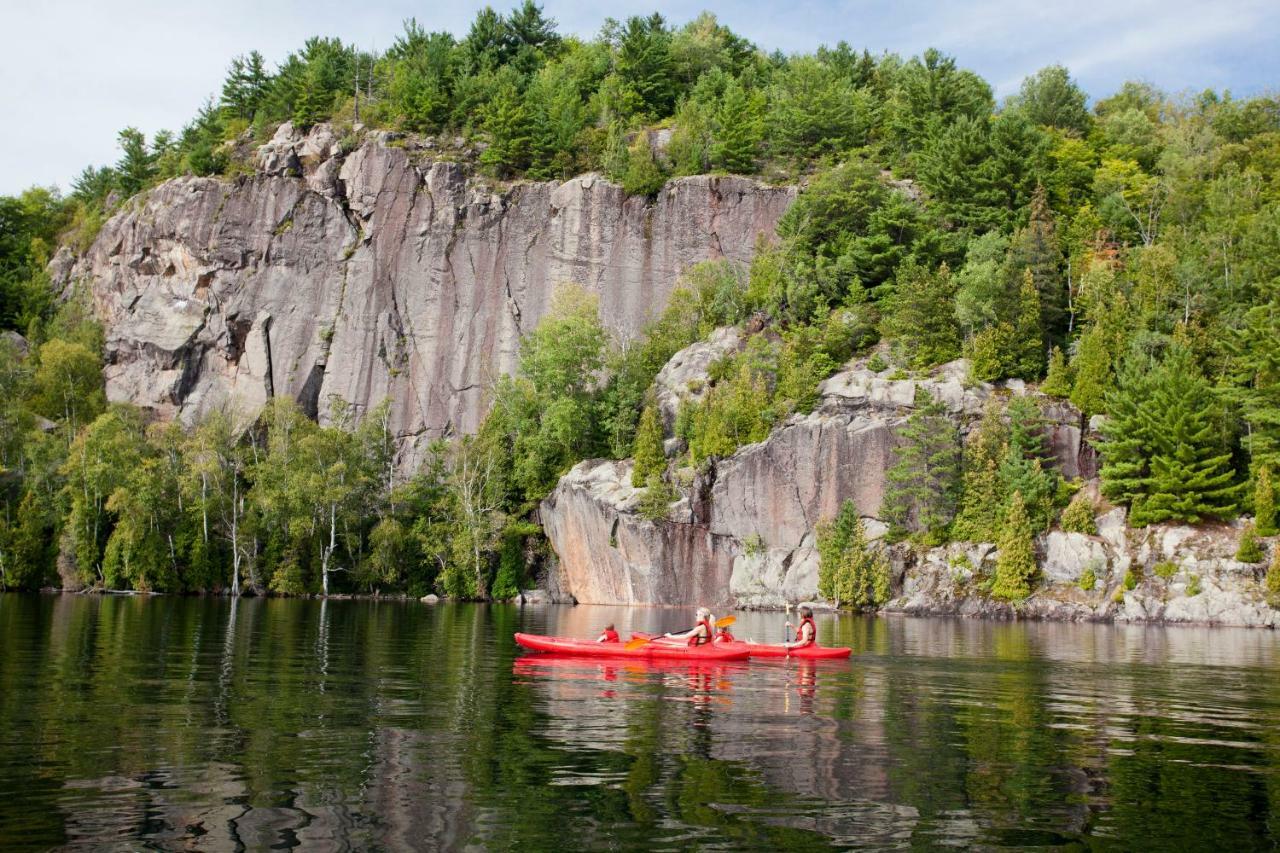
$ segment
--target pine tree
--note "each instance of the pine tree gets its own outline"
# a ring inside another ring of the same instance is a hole
[[[890,582],[888,561],[883,551],[872,547],[867,540],[864,525],[852,500],[846,500],[834,520],[820,523],[817,532],[817,544],[819,555],[819,593],[839,606],[844,603],[860,607],[881,603],[888,599]]]
[[[891,340],[902,359],[915,368],[926,368],[952,360],[960,355],[960,335],[954,316],[954,287],[949,268],[944,264],[934,271],[908,260],[899,267],[895,291],[889,298],[888,314],[883,323],[885,337]]]
[[[1044,380],[1040,386],[1040,391],[1048,396],[1060,398],[1065,398],[1071,393],[1072,385],[1071,379],[1062,350],[1055,345],[1050,355],[1048,369]]]
[[[624,26],[618,47],[616,67],[619,76],[627,87],[637,94],[647,113],[655,117],[669,114],[675,95],[675,88],[670,51],[671,35],[661,14],[655,13],[647,17],[635,16],[628,18]]]
[[[632,485],[638,488],[644,485],[652,474],[664,472],[666,465],[666,460],[663,443],[663,431],[656,405],[650,404],[644,408],[638,426],[633,447],[634,463],[632,478]]]
[[[753,174],[756,169],[756,162],[763,131],[759,105],[742,87],[736,80],[731,80],[726,87],[713,119],[713,143],[711,149],[711,159],[714,167],[736,174]]]
[[[1048,339],[1056,341],[1065,330],[1067,314],[1065,281],[1062,274],[1063,254],[1044,186],[1037,186],[1031,198],[1029,222],[1025,228],[1021,228],[1010,243],[1008,266],[1020,275],[1029,273],[1036,290],[1039,314],[1037,326]]]
[[[1235,512],[1243,486],[1236,483],[1230,453],[1220,437],[1218,404],[1189,350],[1175,343],[1154,370],[1141,360],[1127,366],[1116,390],[1106,398],[1110,416],[1104,428],[1102,479],[1104,492],[1113,499],[1130,504],[1130,522],[1137,527],[1170,519],[1195,523],[1208,518],[1225,518]]]
[[[883,501],[882,516],[889,522],[892,536],[899,537],[912,533],[924,533],[939,541],[944,540],[947,526],[955,515],[961,482],[961,449],[958,430],[943,405],[935,401],[925,390],[919,388],[915,402],[915,410],[899,433],[899,442],[893,449],[895,463],[886,474],[887,485]]]
[[[1113,382],[1111,356],[1105,331],[1096,325],[1086,330],[1079,340],[1077,353],[1071,364],[1075,377],[1069,400],[1087,416],[1107,412],[1106,395]]]
[[[527,165],[531,136],[530,122],[521,95],[512,79],[502,80],[484,111],[484,127],[490,138],[489,147],[481,154],[480,161],[493,168],[500,175],[508,175],[518,171]]]
[[[1031,582],[1037,573],[1032,530],[1021,493],[1015,492],[1009,506],[999,539],[995,574],[991,592],[994,597],[1010,601],[1019,601],[1026,598],[1031,592]]]
[[[1263,465],[1259,470],[1255,483],[1254,498],[1254,516],[1258,534],[1262,536],[1272,536],[1277,534],[1277,517],[1276,496],[1271,477],[1269,466]]]
[[[126,195],[133,195],[146,187],[156,173],[155,158],[148,148],[144,134],[135,128],[127,127],[118,134],[119,145],[123,154],[116,165],[117,177],[120,188]]]
[[[1006,375],[1033,381],[1040,378],[1044,369],[1044,351],[1041,300],[1031,269],[1028,268],[1024,273],[1019,294],[1019,308],[1016,323],[1014,327],[1013,348],[1010,354],[1010,362]]]
[[[1008,450],[1008,432],[998,400],[992,396],[987,402],[980,422],[967,441],[965,448],[963,490],[958,513],[952,529],[955,538],[965,541],[992,541],[1003,519],[1005,501],[999,474],[999,466]]]

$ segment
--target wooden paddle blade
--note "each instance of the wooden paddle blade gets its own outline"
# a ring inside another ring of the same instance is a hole
[[[714,623],[716,627],[727,627],[733,625],[736,621],[736,616],[729,615],[716,620]]]
[[[641,647],[652,641],[648,638],[640,638],[638,639],[633,639],[627,642],[624,647],[627,651],[633,650]]]

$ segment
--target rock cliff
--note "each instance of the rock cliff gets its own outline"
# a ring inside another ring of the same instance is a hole
[[[234,180],[188,177],[171,180],[130,201],[107,222],[83,258],[57,257],[52,270],[64,287],[84,282],[107,329],[107,394],[113,400],[132,402],[164,416],[192,420],[215,408],[232,408],[247,417],[275,394],[291,394],[322,419],[336,397],[360,410],[391,398],[393,427],[408,449],[437,434],[474,429],[485,412],[487,384],[514,365],[519,338],[539,321],[557,284],[573,281],[599,293],[603,320],[619,337],[633,337],[664,305],[681,272],[699,260],[723,257],[747,263],[760,234],[770,235],[795,193],[735,177],[691,177],[672,181],[653,199],[626,196],[620,187],[592,174],[559,183],[518,183],[497,191],[421,143],[373,133],[351,148],[322,124],[304,136],[286,124],[259,152],[255,173]]]
[[[913,407],[918,386],[927,389],[966,430],[974,425],[988,396],[1033,393],[1017,381],[996,386],[966,381],[967,365],[956,361],[925,379],[893,379],[857,364],[822,383],[820,405],[809,415],[791,417],[763,442],[745,447],[694,478],[666,521],[653,523],[635,512],[640,493],[630,485],[630,461],[587,460],[568,473],[540,509],[541,520],[558,559],[558,589],[583,603],[668,604],[779,608],[797,602],[819,600],[814,528],[848,499],[854,500],[872,536],[880,536],[886,527],[877,519],[898,430]],[[1262,592],[1263,565],[1245,565],[1232,559],[1240,531],[1228,526],[1194,528],[1159,524],[1143,530],[1127,530],[1122,509],[1100,516],[1097,536],[1051,531],[1037,540],[1042,576],[1037,593],[1016,607],[989,598],[979,584],[994,569],[994,544],[958,544],[916,552],[904,544],[890,548],[894,597],[883,609],[891,612],[1085,620],[1155,621],[1272,626],[1280,622]],[[1043,399],[1056,466],[1066,477],[1093,477],[1097,465],[1080,414],[1069,405]],[[675,376],[700,389],[709,349],[728,351],[738,339],[724,330],[671,359],[659,399],[679,396]],[[1095,580],[1086,590],[1081,583],[1090,573]]]

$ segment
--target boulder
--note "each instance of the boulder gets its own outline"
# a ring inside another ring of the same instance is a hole
[[[746,343],[740,330],[735,327],[723,327],[715,330],[705,340],[699,341],[679,351],[664,365],[655,378],[654,387],[658,406],[667,434],[672,432],[679,409],[683,404],[700,402],[710,385],[708,372],[711,365],[728,355],[740,351]]]
[[[1096,578],[1104,578],[1108,573],[1109,557],[1105,544],[1096,538],[1077,533],[1056,530],[1048,533],[1043,540],[1044,557],[1041,563],[1041,571],[1047,581],[1055,583],[1077,583],[1087,568],[1092,570]]]

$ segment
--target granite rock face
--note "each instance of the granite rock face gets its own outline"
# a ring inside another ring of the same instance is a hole
[[[701,600],[751,607],[776,607],[817,599],[818,563],[813,532],[820,521],[833,517],[845,500],[853,500],[874,536],[884,533],[879,514],[898,430],[914,408],[918,386],[943,402],[964,429],[973,426],[990,394],[1019,392],[966,381],[967,364],[956,361],[921,379],[889,379],[858,364],[833,376],[820,385],[821,402],[812,414],[794,416],[773,431],[766,441],[744,447],[698,476],[664,522],[641,521],[633,509],[639,492],[629,485],[629,463],[583,462],[563,478],[540,512],[543,524],[561,565],[561,587],[579,600],[606,603],[691,604]],[[701,387],[714,354],[742,346],[739,339],[720,329],[707,341],[677,353],[660,375],[679,375],[677,382],[659,382],[659,387]],[[1074,472],[1079,464],[1079,444],[1061,443],[1060,469]],[[1057,416],[1066,427],[1078,426],[1079,416],[1066,408]],[[613,590],[626,590],[625,597],[612,599]],[[600,546],[613,542],[619,555]],[[701,590],[702,598],[690,598],[691,590]]]
[[[497,376],[514,368],[519,339],[544,316],[556,286],[573,281],[600,294],[602,320],[620,338],[632,337],[663,308],[682,271],[700,260],[720,257],[747,264],[760,234],[770,236],[796,192],[734,177],[690,177],[669,182],[654,200],[632,197],[598,175],[585,175],[563,183],[519,183],[495,192],[458,163],[443,161],[386,134],[370,134],[348,153],[325,124],[304,135],[285,124],[258,153],[256,174],[234,180],[187,177],[171,180],[124,204],[81,259],[57,256],[50,270],[64,287],[86,284],[107,330],[107,395],[186,422],[224,407],[249,418],[273,395],[290,394],[323,420],[336,398],[353,405],[358,413],[390,397],[392,426],[408,451],[431,437],[474,429],[486,411],[486,389]]]

